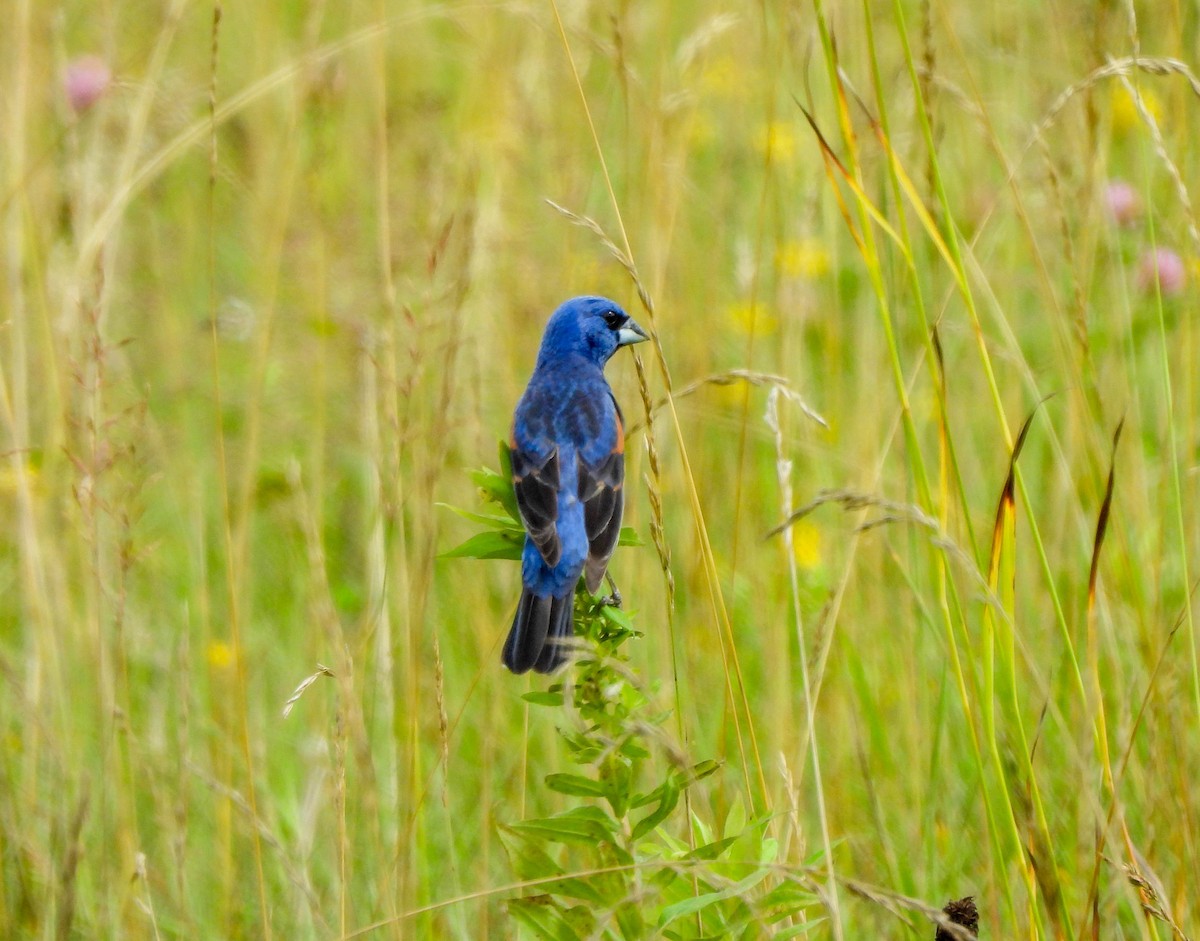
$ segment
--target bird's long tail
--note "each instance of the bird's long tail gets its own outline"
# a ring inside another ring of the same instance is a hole
[[[537,595],[524,588],[511,629],[504,646],[502,657],[503,664],[513,673],[520,674],[532,669],[543,674],[550,674],[568,660],[568,650],[564,642],[573,636],[573,595],[558,597]]]

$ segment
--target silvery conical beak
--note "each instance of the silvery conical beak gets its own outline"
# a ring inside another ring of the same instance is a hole
[[[630,317],[618,331],[618,346],[625,346],[643,342],[649,339],[649,335]]]

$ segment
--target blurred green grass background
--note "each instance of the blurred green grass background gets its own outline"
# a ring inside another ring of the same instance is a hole
[[[720,821],[737,796],[775,817],[791,864],[833,843],[834,874],[927,901],[975,894],[985,937],[1092,937],[1163,938],[1200,929],[1200,680],[1191,600],[1198,544],[1196,310],[1200,255],[1194,210],[1200,12],[1194,4],[567,2],[222,4],[141,0],[13,3],[0,45],[0,457],[0,934],[6,937],[346,937],[516,937],[503,906],[512,878],[495,826],[567,805],[540,783],[564,761],[552,716],[520,699],[547,681],[508,676],[498,654],[519,590],[517,565],[437,559],[471,530],[437,504],[478,505],[467,469],[493,463],[550,310],[573,293],[609,293],[658,333],[676,400],[652,425],[662,474],[650,475],[642,431],[630,436],[627,518],[648,544],[619,551],[612,568],[645,639],[630,650],[635,669],[655,683],[690,756],[727,759],[691,796],[697,816]],[[838,912],[813,937],[929,937],[843,885]],[[829,423],[825,430],[782,400],[782,454],[764,418],[770,384],[691,384],[735,369],[779,377]],[[549,207],[548,199],[594,220],[635,262],[654,316],[599,238]],[[848,513],[826,504],[792,527],[792,546],[764,534],[824,490],[864,496]],[[1037,409],[1017,466],[1015,513],[991,540],[1017,427]],[[631,425],[646,425],[632,357],[622,354],[608,372]],[[1111,512],[1090,608],[1088,578],[1118,422]],[[91,102],[63,82],[86,54],[112,72]],[[650,537],[650,489],[661,499],[675,607]],[[652,401],[669,390],[654,354],[643,354]],[[319,663],[329,666],[285,717],[282,705]],[[816,742],[811,741],[801,663],[809,665]],[[790,503],[776,472],[790,460]]]

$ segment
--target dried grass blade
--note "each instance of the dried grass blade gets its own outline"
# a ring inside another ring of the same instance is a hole
[[[836,182],[836,178],[832,170],[836,169],[861,206],[898,248],[908,265],[912,264],[911,254],[907,245],[863,190],[861,186],[833,151],[812,115],[800,102],[796,102],[817,138],[825,164],[826,174],[830,181],[842,215],[853,238],[861,253],[866,254],[866,247],[862,235],[853,221],[846,203]]]
[[[1111,455],[1105,494],[1097,521],[1091,558],[1088,582],[1088,596],[1087,611],[1090,620],[1094,612],[1099,559],[1110,516],[1114,488],[1116,452],[1124,424],[1124,417],[1117,426],[1113,436]]]
[[[1015,474],[1016,462],[1022,450],[1033,419],[1042,403],[1039,402],[1026,418],[1021,427],[1011,453],[1007,476],[998,502],[993,529],[989,565],[989,583],[994,588],[999,569],[1000,558],[1006,521],[1015,514]]]

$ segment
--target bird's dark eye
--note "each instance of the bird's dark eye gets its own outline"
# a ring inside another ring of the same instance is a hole
[[[618,329],[626,320],[627,316],[621,313],[614,311],[608,311],[603,316],[607,326],[611,329]]]

